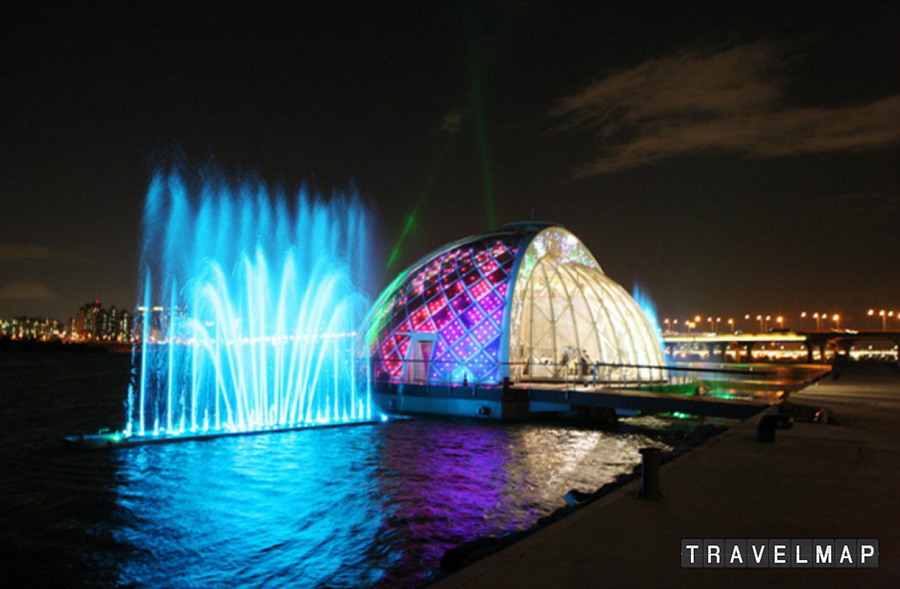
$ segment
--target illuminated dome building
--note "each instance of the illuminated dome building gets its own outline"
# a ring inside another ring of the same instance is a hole
[[[581,241],[561,226],[541,223],[510,224],[497,232],[465,238],[433,252],[406,270],[385,289],[370,313],[365,336],[371,359],[378,401],[391,410],[461,414],[492,413],[482,401],[465,403],[468,389],[499,389],[505,383],[549,383],[591,378],[601,369],[606,379],[632,380],[648,378],[652,369],[666,364],[656,330],[635,300],[605,273]],[[403,399],[384,399],[394,393]]]

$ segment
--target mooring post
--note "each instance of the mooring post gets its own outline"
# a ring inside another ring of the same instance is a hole
[[[662,452],[659,448],[653,447],[646,447],[639,450],[642,457],[642,465],[641,469],[642,479],[642,483],[638,498],[648,500],[660,500],[663,495],[660,489],[660,474],[661,456]]]
[[[793,426],[794,420],[792,417],[776,414],[768,414],[759,419],[756,430],[756,441],[763,443],[775,443],[775,431],[778,429],[789,429]]]

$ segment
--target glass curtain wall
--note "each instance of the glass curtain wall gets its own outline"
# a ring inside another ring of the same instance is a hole
[[[660,368],[666,364],[656,331],[633,298],[618,284],[605,275],[591,254],[575,236],[558,226],[542,230],[532,241],[524,255],[515,284],[510,339],[510,374],[513,381],[544,380],[555,381],[559,380],[610,381],[628,382],[661,380],[666,376]]]

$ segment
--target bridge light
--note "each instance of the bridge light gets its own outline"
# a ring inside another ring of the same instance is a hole
[[[801,313],[800,317],[802,318],[806,318],[807,316],[807,311],[806,313],[805,311]]]
[[[867,314],[871,317],[872,316],[874,315],[874,309],[869,309]]]

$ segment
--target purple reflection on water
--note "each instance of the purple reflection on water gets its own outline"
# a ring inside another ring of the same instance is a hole
[[[638,460],[637,447],[679,438],[690,425],[660,421],[641,431],[624,426],[614,433],[582,429],[570,425],[441,420],[421,420],[330,430],[318,430],[78,454],[47,446],[46,440],[118,419],[121,409],[121,388],[128,378],[128,357],[9,357],[0,373],[0,388],[9,398],[9,412],[4,415],[1,490],[6,502],[0,546],[8,557],[3,580],[10,586],[260,586],[406,587],[422,585],[437,568],[445,550],[466,541],[523,529],[564,504],[564,494],[572,488],[591,491],[631,468]]]
[[[425,582],[436,572],[445,551],[467,541],[529,528],[539,518],[564,504],[564,495],[569,489],[594,490],[637,462],[637,447],[648,443],[643,435],[610,433],[555,426],[428,419],[331,430],[313,430],[283,434],[143,448],[122,452],[113,536],[130,557],[115,561],[117,584],[171,584],[189,586],[232,583],[346,586],[416,586]]]
[[[405,550],[400,569],[415,569],[415,563],[438,563],[446,550],[468,540],[496,532],[499,521],[517,528],[527,526],[528,513],[511,513],[504,517],[497,517],[503,506],[503,487],[507,478],[507,466],[512,439],[507,430],[493,427],[479,427],[472,424],[447,422],[435,427],[439,422],[430,422],[431,427],[423,427],[412,447],[406,437],[387,436],[383,448],[383,461],[390,469],[393,476],[379,478],[380,487],[385,496],[390,497],[388,525],[406,535],[414,550]]]

